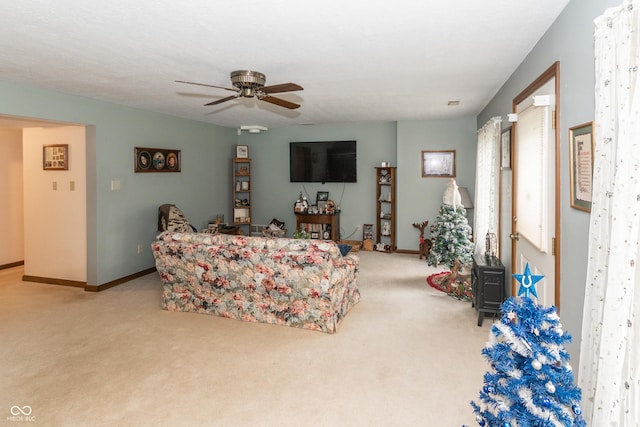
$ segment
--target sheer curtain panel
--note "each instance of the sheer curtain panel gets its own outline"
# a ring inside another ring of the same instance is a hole
[[[583,395],[582,402],[585,418],[590,426],[640,426],[640,263],[638,259],[640,224],[640,95],[638,83],[640,60],[640,4],[636,0],[624,2],[621,6],[609,9],[595,21],[595,111],[594,120],[595,154],[593,182],[593,199],[590,223],[587,276],[583,317],[579,380]]]
[[[485,253],[485,239],[487,232],[498,234],[499,208],[499,174],[501,123],[501,117],[492,117],[478,132],[477,155],[475,191],[475,215],[473,231],[474,239],[474,253]]]

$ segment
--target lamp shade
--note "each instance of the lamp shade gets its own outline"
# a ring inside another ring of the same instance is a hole
[[[473,207],[473,203],[467,188],[465,187],[458,187],[458,190],[461,197],[461,203],[465,209],[472,209]]]

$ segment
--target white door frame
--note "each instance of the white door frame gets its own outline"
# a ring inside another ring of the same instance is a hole
[[[560,245],[561,241],[560,236],[560,134],[559,116],[560,96],[560,64],[558,60],[544,72],[525,89],[512,100],[512,112],[517,113],[517,106],[533,94],[537,90],[550,80],[555,78],[555,92],[554,119],[552,125],[554,127],[555,141],[555,228],[554,232],[555,238],[552,252],[554,256],[554,292],[555,304],[559,313],[560,307]],[[517,196],[517,176],[513,172],[512,195],[512,216],[511,257],[511,270],[513,274],[518,271],[516,252],[516,222],[517,212],[516,208]],[[512,276],[511,283],[511,295],[517,295],[516,281]],[[517,122],[513,124],[512,132],[515,139],[516,132]],[[513,155],[517,155],[517,150],[513,150]],[[515,161],[511,164],[515,167]]]

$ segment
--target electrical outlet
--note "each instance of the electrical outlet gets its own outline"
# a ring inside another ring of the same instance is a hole
[[[356,231],[359,230],[360,230],[360,226],[359,223],[356,227]]]
[[[141,243],[139,243],[137,247],[137,253],[140,254],[143,252],[143,244]]]

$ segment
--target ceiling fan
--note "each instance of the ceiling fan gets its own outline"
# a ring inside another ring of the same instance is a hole
[[[178,80],[176,82],[203,86],[217,88],[235,92],[235,94],[206,104],[204,106],[215,105],[237,98],[242,97],[252,98],[255,97],[259,100],[271,103],[289,109],[297,109],[301,105],[275,97],[270,94],[304,90],[300,85],[293,83],[286,83],[269,86],[265,86],[266,77],[263,73],[247,70],[237,70],[230,73],[233,88],[193,82]]]

